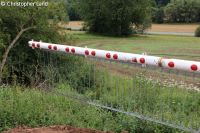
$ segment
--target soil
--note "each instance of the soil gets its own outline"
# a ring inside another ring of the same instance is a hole
[[[48,127],[32,128],[24,127],[20,127],[13,129],[12,129],[8,131],[2,132],[5,133],[115,133],[113,132],[109,132],[111,131],[105,132],[91,129],[81,128],[77,128],[70,126],[67,125],[63,126],[54,126]],[[120,132],[123,133],[129,133],[125,131],[122,131],[124,132]]]
[[[197,24],[152,24],[152,26],[150,30],[148,31],[153,32],[170,32],[185,33],[194,33],[196,29],[199,25]]]
[[[70,21],[68,24],[69,28],[70,26],[75,27],[77,27],[75,26],[79,27],[83,25],[83,22],[81,21]]]

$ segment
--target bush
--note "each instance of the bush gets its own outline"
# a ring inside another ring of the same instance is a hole
[[[131,0],[131,1],[127,0],[123,1],[119,0],[108,1],[102,0],[78,0],[77,7],[78,5],[79,12],[81,16],[86,23],[86,25],[89,29],[90,32],[102,34],[106,35],[110,35],[119,36],[128,35],[132,34],[133,28],[135,25],[135,29],[143,30],[149,26],[150,26],[149,15],[150,17],[150,6],[151,6],[148,0],[139,1],[135,0]]]
[[[195,34],[196,37],[200,37],[200,26],[196,29]]]

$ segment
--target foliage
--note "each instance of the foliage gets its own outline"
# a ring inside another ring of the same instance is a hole
[[[158,23],[164,22],[173,23],[191,23],[200,22],[200,1],[194,0],[177,0],[165,1],[165,2],[160,0],[156,0],[157,4],[158,5],[153,8],[153,12],[152,19],[153,17],[153,22]],[[164,14],[163,12],[162,10],[164,10]]]
[[[200,37],[200,26],[196,29],[195,34],[196,37]]]
[[[200,1],[194,0],[174,0],[170,2],[165,8],[165,16],[166,22],[184,22],[189,23],[200,22]]]
[[[152,21],[156,23],[163,23],[164,22],[164,18],[165,16],[163,7],[159,7],[161,8],[154,8],[152,15]]]
[[[183,123],[183,126],[190,128],[191,127],[194,129],[198,129],[199,125],[199,108],[200,94],[196,91],[189,88],[180,87],[174,83],[166,83],[166,81],[162,82],[158,80],[154,79],[146,78],[142,74],[138,75],[136,73],[142,72],[137,69],[132,69],[129,71],[123,71],[120,73],[129,73],[131,76],[126,75],[126,76],[118,74],[111,74],[111,71],[107,69],[114,66],[121,70],[122,69],[127,69],[127,66],[118,66],[114,63],[110,64],[101,64],[105,69],[96,67],[91,69],[97,69],[89,72],[88,75],[80,74],[83,85],[80,82],[72,78],[72,82],[68,81],[61,82],[58,86],[53,88],[58,88],[58,92],[62,94],[67,94],[72,95],[78,98],[82,98],[88,100],[93,100],[98,103],[127,111],[135,112],[137,114],[141,114],[159,120],[166,121],[170,123],[179,124],[179,122]],[[165,126],[163,126],[157,130],[162,130],[166,132],[171,132],[172,129],[165,129]],[[152,130],[157,128],[156,126],[150,128],[147,124],[147,130]],[[72,69],[73,76],[75,73],[79,75],[79,71]],[[146,129],[144,127],[143,130],[139,132],[144,132]],[[143,73],[147,73],[144,69]],[[70,85],[70,88],[65,87]],[[164,76],[170,76],[168,75],[161,75]],[[155,75],[159,74],[155,72]],[[133,128],[137,131],[138,129]],[[134,72],[137,70],[139,72]],[[189,121],[188,119],[193,119]],[[85,87],[85,89],[81,88]]]
[[[74,21],[81,20],[80,16],[77,11],[76,8],[74,0],[66,0],[65,5],[67,9],[70,21]]]
[[[6,130],[10,128],[16,127],[21,125],[21,126],[25,125],[31,127],[46,126],[62,124],[64,125],[66,124],[76,126],[76,127],[93,128],[104,130],[114,130],[114,125],[113,124],[117,125],[116,121],[112,117],[111,113],[107,112],[87,106],[82,105],[76,102],[69,100],[64,97],[56,95],[52,93],[30,89],[25,89],[17,87],[11,87],[2,88],[1,86],[0,91],[0,131]],[[106,125],[103,125],[104,121]]]
[[[5,45],[9,42],[13,40],[13,39],[19,31],[23,28],[25,28],[33,26],[37,27],[37,30],[34,31],[43,31],[44,29],[51,28],[49,27],[54,25],[49,25],[49,19],[53,20],[54,22],[60,20],[66,20],[64,9],[62,8],[62,4],[48,3],[50,4],[46,7],[27,7],[25,11],[23,8],[15,7],[16,6],[8,7],[9,6],[2,7],[0,8],[1,24],[1,31],[6,37],[4,38],[8,38]],[[35,0],[31,0],[33,1]]]
[[[138,30],[143,30],[150,26],[150,17],[149,19],[151,2],[148,0],[123,0],[125,1],[117,0],[109,0],[111,1],[103,0],[77,0],[77,7],[81,16],[86,23],[86,26],[89,27],[89,31],[91,32],[103,34],[107,34],[119,36],[122,35],[128,35],[132,33],[132,30]],[[136,27],[133,29],[133,25],[134,26]]]
[[[199,99],[200,93],[194,90],[189,90],[189,88],[183,88],[173,84],[160,82],[153,79],[145,78],[144,75],[138,75],[131,77],[127,76],[123,76],[116,74],[110,74],[110,70],[100,70],[100,73],[95,73],[95,80],[96,87],[92,90],[86,90],[85,94],[88,98],[93,100],[104,105],[116,108],[119,108],[126,111],[134,112],[137,114],[141,114],[145,116],[148,116],[157,120],[161,120],[167,122],[179,125],[180,121],[184,127],[192,128],[198,130],[199,124],[199,112],[200,102],[199,104],[200,98]],[[167,130],[164,132],[172,132],[168,129],[164,129],[166,126],[162,126],[161,130]],[[73,89],[71,89],[73,95],[77,93],[73,93]],[[152,129],[156,129],[153,126]],[[115,66],[117,64],[112,64]],[[188,119],[193,119],[189,121]]]
[[[34,64],[36,64],[39,57],[35,51],[29,48],[27,42],[32,39],[36,40],[40,40],[50,42],[56,42],[58,43],[62,41],[66,41],[65,36],[61,36],[58,32],[58,29],[56,25],[58,21],[67,21],[67,17],[65,9],[63,3],[57,2],[58,3],[53,2],[49,2],[48,7],[26,7],[26,9],[15,6],[10,7],[6,6],[0,8],[0,34],[1,38],[0,43],[1,44],[0,49],[0,58],[2,61],[2,56],[10,44],[15,38],[21,29],[22,30],[27,28],[36,27],[28,31],[21,35],[19,39],[9,53],[6,66],[3,70],[3,82],[8,79],[8,83],[12,82],[12,76],[16,77],[16,79],[21,80],[25,80],[27,84],[29,83],[28,78],[23,74],[25,70],[26,71],[31,71],[36,72],[32,69]],[[20,65],[24,65],[23,70],[21,70]],[[39,2],[43,2],[42,0],[36,1]],[[32,0],[29,2],[33,2],[36,0]],[[23,81],[18,81],[21,82]]]
[[[115,107],[122,107],[125,109],[134,111],[158,118],[164,118],[169,121],[178,122],[175,120],[181,120],[186,125],[191,125],[198,126],[199,116],[198,112],[199,108],[199,93],[174,87],[164,87],[157,83],[151,82],[140,76],[131,80],[127,77],[111,74],[109,76],[108,71],[98,72],[95,67],[84,64],[83,58],[68,56],[64,54],[40,52],[36,51],[40,56],[37,60],[43,68],[42,72],[47,80],[47,84],[52,88],[57,88],[57,91],[65,94],[74,96],[78,95],[78,98],[85,97],[99,100],[97,102],[106,103]],[[25,124],[29,126],[43,126],[62,124],[67,124],[80,127],[94,128],[101,130],[110,130],[118,132],[122,130],[126,130],[130,132],[178,132],[177,130],[142,121],[113,112],[81,106],[81,105],[67,100],[59,96],[52,95],[46,92],[41,92],[34,90],[18,90],[6,88],[7,89],[0,89],[0,93],[3,92],[0,96],[0,101],[6,104],[0,104],[5,108],[0,107],[0,111],[4,112],[0,114],[3,130],[11,127]],[[123,38],[109,37],[86,34],[79,33],[80,42],[88,41],[88,40],[92,41],[93,47],[98,47],[95,43],[99,44],[100,40],[105,41],[111,45],[105,44],[104,48],[112,49],[112,46],[120,43],[127,43],[127,45],[133,44],[132,41],[136,41],[140,45],[144,45],[144,41],[147,41],[148,47],[157,50],[157,43],[163,44],[163,40],[170,40],[173,42],[166,42],[174,45],[174,42],[182,44],[181,47],[189,45],[188,40],[193,41],[199,39],[195,38],[191,40],[186,37],[168,36],[152,36],[148,37],[144,36],[136,38],[132,37],[126,39],[125,42],[121,42],[118,40],[124,40]],[[130,50],[130,48],[123,45],[119,49],[126,50]],[[192,121],[188,121],[185,115],[189,115]],[[156,42],[156,46],[152,48],[150,44],[154,44]],[[59,75],[52,74],[56,71]],[[162,43],[155,41],[162,40]],[[32,80],[35,77],[30,75]],[[48,87],[42,86],[43,89]],[[35,70],[34,68],[30,68],[31,70]],[[23,67],[18,67],[22,69],[23,71]],[[16,113],[13,109],[17,110]],[[165,109],[164,114],[162,111]],[[46,53],[49,56],[45,56]],[[47,64],[51,61],[49,65]],[[37,79],[40,75],[36,77]]]
[[[6,86],[8,87],[0,87],[0,131],[4,131],[15,127],[22,126],[35,127],[57,125],[69,125],[77,127],[98,129],[104,131],[111,131],[120,132],[124,130],[131,132],[142,132],[146,133],[151,132],[176,132],[176,130],[170,129],[157,125],[136,119],[135,118],[112,112],[85,105],[86,104],[80,104],[79,102],[73,101],[60,95],[57,95],[52,93],[28,88],[12,87]]]
[[[86,90],[90,89],[94,87],[95,88],[93,79],[94,75],[90,75],[95,71],[93,66],[89,64],[85,63],[88,61],[82,58],[72,55],[60,54],[56,53],[40,52],[41,56],[43,53],[47,55],[45,58],[41,58],[40,63],[38,64],[42,69],[40,73],[42,73],[42,75],[34,76],[29,77],[29,79],[35,79],[32,77],[36,77],[37,79],[41,79],[41,81],[47,82],[44,84],[51,87],[53,86],[55,87],[61,83],[68,83],[72,88],[77,89],[79,93],[83,93]],[[29,73],[25,74],[28,75],[29,75]]]

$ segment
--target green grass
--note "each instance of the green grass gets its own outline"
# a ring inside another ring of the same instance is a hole
[[[15,87],[0,87],[0,132],[5,130],[19,126],[25,125],[31,127],[47,126],[52,125],[65,124],[72,125],[77,127],[92,128],[102,130],[114,130],[116,131],[114,126],[117,126],[116,120],[113,118],[111,113],[85,105],[83,105],[75,101],[72,101],[62,96],[60,96],[50,93],[42,91],[32,89]]]
[[[12,87],[6,86],[8,87],[0,87],[0,132],[16,127],[21,126],[36,127],[54,125],[66,125],[64,124],[71,125],[77,127],[98,129],[104,131],[111,131],[120,132],[124,130],[131,132],[176,132],[179,130],[172,129],[151,123],[145,122],[146,121],[141,121],[132,117],[127,116],[120,114],[114,113],[104,110],[86,105],[87,104],[80,104],[79,102],[73,101],[65,97],[48,92],[32,89],[20,87]],[[69,88],[64,87],[68,90]]]
[[[147,54],[151,55],[168,56],[166,57],[176,58],[187,59],[196,60],[200,60],[199,58],[200,48],[200,38],[191,37],[185,36],[162,35],[142,35],[127,37],[109,37],[97,35],[93,35],[82,32],[73,32],[70,34],[73,34],[76,39],[74,43],[79,46],[86,46],[91,48],[95,48],[109,50],[113,50],[140,54],[144,52],[147,52]],[[199,57],[194,57],[197,56]]]
[[[72,88],[70,89],[65,87],[70,83],[62,84],[57,87],[59,92],[63,93],[72,94],[81,97],[86,97],[93,100],[98,103],[116,108],[121,109],[125,111],[132,112],[152,118],[155,120],[158,120],[174,124],[175,125],[181,125],[188,128],[192,128],[196,130],[200,127],[200,93],[194,90],[190,90],[186,87],[182,87],[169,83],[162,84],[160,81],[155,81],[152,79],[146,78],[143,74],[138,75],[134,75],[133,77],[128,76],[124,76],[117,74],[112,74],[105,68],[100,68],[95,71],[91,72],[89,77],[83,77],[83,80],[87,78],[91,82],[83,82],[88,85],[88,89],[85,90],[84,93],[78,93],[78,90],[81,86],[76,89]],[[77,84],[74,81],[73,84]]]
[[[71,77],[76,77],[77,74],[79,78],[70,82],[65,79],[65,78],[59,81],[63,83],[54,89],[62,93],[67,93],[72,92],[72,94],[89,98],[101,103],[133,112],[136,112],[140,114],[171,123],[181,124],[187,127],[191,127],[197,130],[200,125],[200,93],[195,91],[184,89],[177,86],[164,86],[161,84],[154,81],[150,81],[141,75],[133,77],[113,74],[106,69],[98,68],[101,71],[89,71],[89,73],[83,73],[90,68],[81,69],[79,72],[75,70],[78,64],[74,65],[70,70]],[[162,125],[158,125],[138,120],[135,118],[99,109],[70,100],[62,96],[56,95],[52,93],[27,88],[17,87],[0,87],[0,131],[6,130],[17,126],[24,125],[32,127],[55,125],[61,125],[66,124],[78,127],[91,128],[107,131],[114,131],[119,132],[122,130],[126,130],[130,132],[180,132],[177,130],[169,128]],[[103,36],[86,34],[82,32],[74,32],[72,37],[76,39],[74,42],[76,45],[102,49],[114,50],[135,53],[141,53],[145,51],[150,54],[183,54],[188,51],[188,55],[193,55],[197,56],[200,48],[200,39],[192,37],[172,36],[160,36],[156,35],[146,36],[135,36],[126,38],[108,37]],[[191,57],[182,57],[173,55],[173,57],[187,58],[192,60],[197,58]],[[70,68],[63,67],[67,70]],[[52,81],[52,84],[57,84]],[[77,90],[81,88],[83,90]]]
[[[176,125],[182,125],[189,128],[198,129],[200,126],[199,120],[200,122],[200,93],[173,85],[174,86],[166,86],[159,83],[154,82],[156,81],[151,81],[142,76],[136,76],[132,78],[105,75],[104,82],[99,89],[102,93],[100,95],[99,101],[115,107],[122,108],[131,112],[135,112],[139,114],[159,120],[175,124]],[[95,93],[97,92],[99,91],[95,91]]]

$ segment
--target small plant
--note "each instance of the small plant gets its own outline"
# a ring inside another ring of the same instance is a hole
[[[200,26],[196,29],[195,34],[196,37],[200,37]]]

